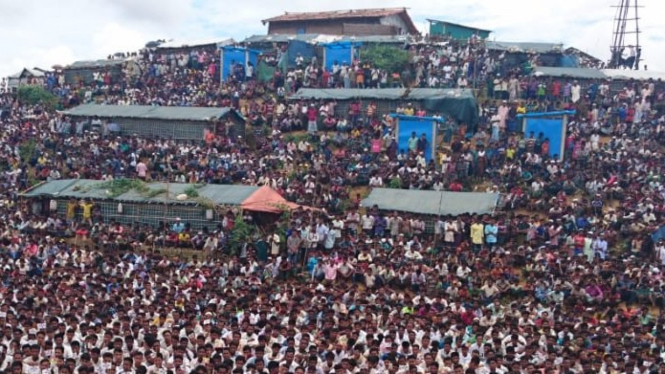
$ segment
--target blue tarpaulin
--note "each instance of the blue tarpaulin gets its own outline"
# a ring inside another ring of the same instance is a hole
[[[560,58],[560,65],[561,67],[570,68],[578,68],[579,66],[579,59],[577,56],[571,55],[562,55]]]
[[[419,139],[424,134],[427,140],[427,145],[424,151],[424,155],[428,163],[434,156],[434,147],[436,144],[436,125],[437,119],[429,117],[421,117],[397,115],[397,134],[398,150],[407,154],[409,151],[408,143],[414,132]]]
[[[240,64],[246,68],[248,60],[256,68],[260,51],[235,47],[221,47],[221,80],[226,81],[229,74],[233,72],[233,68],[236,64]]]
[[[662,226],[652,234],[652,237],[653,241],[657,243],[660,239],[665,239],[665,226]]]
[[[536,140],[542,132],[544,139],[549,140],[549,156],[555,158],[562,159],[564,154],[565,137],[567,116],[576,114],[574,111],[559,111],[553,112],[531,113],[523,115],[519,115],[517,118],[524,121],[523,131],[528,138],[532,132]]]
[[[315,47],[313,44],[301,41],[295,40],[289,43],[287,51],[288,57],[288,67],[292,68],[296,67],[296,57],[300,54],[307,63],[315,56]]]
[[[338,42],[334,43],[329,43],[324,46],[325,50],[325,59],[324,63],[327,71],[332,71],[332,67],[335,61],[340,65],[344,63],[351,64],[353,60],[353,51],[354,47],[353,43],[349,42]]]

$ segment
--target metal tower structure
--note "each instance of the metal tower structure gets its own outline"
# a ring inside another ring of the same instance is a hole
[[[610,46],[611,56],[609,64],[609,68],[625,68],[638,70],[641,59],[641,54],[640,35],[638,9],[643,7],[638,5],[638,0],[620,0],[619,5],[613,7],[617,9],[615,16],[612,39],[612,45]]]

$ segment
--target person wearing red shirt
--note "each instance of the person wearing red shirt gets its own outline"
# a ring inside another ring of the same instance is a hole
[[[554,100],[558,100],[559,97],[561,92],[561,84],[559,81],[555,81],[552,86],[552,95],[554,99]]]
[[[460,314],[460,318],[465,325],[468,326],[473,324],[476,316],[474,311],[470,308],[464,311],[464,312]]]
[[[318,111],[314,105],[315,104],[310,104],[309,108],[307,110],[308,128],[308,132],[311,134],[315,134],[318,130],[317,119]]]
[[[453,192],[461,192],[463,188],[462,184],[458,181],[453,181],[450,185],[449,190]]]

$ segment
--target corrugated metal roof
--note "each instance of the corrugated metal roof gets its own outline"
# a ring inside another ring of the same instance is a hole
[[[565,49],[565,54],[570,55],[575,55],[583,57],[592,60],[597,63],[603,62],[602,61],[602,60],[596,57],[591,55],[588,53],[578,49],[574,47],[570,47]]]
[[[195,185],[179,183],[171,183],[169,184],[161,182],[154,182],[146,184],[150,191],[151,192],[141,192],[134,190],[129,191],[116,197],[115,199],[124,202],[154,202],[158,203],[171,202],[177,202],[175,198],[179,195],[185,193],[186,190]],[[187,203],[187,201],[183,201],[180,203]]]
[[[535,67],[532,74],[536,76],[553,77],[566,77],[584,79],[603,79],[607,78],[605,74],[600,70],[585,68],[575,68],[553,67]]]
[[[120,65],[126,62],[127,60],[116,59],[112,60],[101,60],[81,61],[77,61],[65,67],[64,69],[71,69],[92,68],[106,67],[111,66]]]
[[[410,90],[399,88],[389,88],[377,90],[359,89],[323,89],[303,88],[298,90],[296,94],[291,96],[290,99],[295,100],[308,99],[339,100],[346,100],[360,98],[370,99],[397,100],[425,100],[425,99],[446,97],[455,98],[464,98],[473,97],[473,91],[469,89],[446,89],[418,88]]]
[[[306,34],[271,34],[267,35],[254,35],[245,39],[242,43],[248,44],[255,43],[285,43],[293,41],[300,41],[315,44],[323,44],[339,42],[375,43],[389,43],[402,44],[412,42],[412,38],[408,35],[364,35],[360,36],[338,35]]]
[[[9,78],[19,78],[29,76],[38,77],[38,78],[46,76],[44,72],[39,70],[33,69],[24,68],[24,69],[17,73],[9,76]]]
[[[424,100],[432,98],[474,98],[473,90],[469,89],[447,89],[425,88],[413,88],[408,93],[407,99],[418,100]]]
[[[234,185],[198,185],[179,183],[169,183],[157,182],[147,183],[146,187],[153,192],[142,192],[131,190],[115,197],[111,196],[108,190],[104,187],[105,181],[97,180],[86,180],[67,179],[45,182],[22,195],[26,197],[51,196],[63,198],[99,200],[112,200],[122,202],[146,203],[195,204],[200,202],[196,197],[181,201],[176,199],[177,196],[183,194],[193,186],[201,199],[207,200],[219,205],[239,205],[260,188],[256,186]],[[168,190],[168,196],[165,195]]]
[[[543,53],[556,52],[561,53],[564,45],[560,43],[549,43],[527,42],[510,42],[490,41],[486,41],[485,45],[487,49],[517,53],[519,52],[524,53]]]
[[[609,79],[624,80],[628,80],[632,79],[637,80],[665,80],[665,72],[661,72],[648,70],[641,70],[619,69],[605,69],[601,70],[605,76]]]
[[[22,195],[27,197],[48,196],[46,195],[54,196],[58,195],[63,190],[77,182],[77,180],[71,179],[66,179],[64,180],[56,180],[42,183],[31,189],[23,193]]]
[[[311,12],[286,12],[282,15],[262,20],[263,23],[270,22],[282,22],[289,21],[312,20],[337,19],[384,17],[399,14],[406,11],[406,8],[377,8],[375,9],[356,9],[331,11]]]
[[[572,68],[550,67],[536,67],[532,73],[537,76],[562,77],[566,77],[584,79],[603,79],[626,80],[634,79],[635,80],[665,80],[665,72],[661,72],[638,70],[610,69],[602,69],[602,70],[587,68]]]
[[[357,89],[325,89],[301,88],[293,95],[288,98],[294,100],[308,99],[341,100],[346,100],[358,98],[368,98],[392,100],[398,99],[404,96],[406,90],[399,88],[389,88],[377,90]]]
[[[467,25],[445,21],[432,19],[425,19],[430,23],[436,23],[454,26],[463,28],[471,30],[480,31],[491,33],[492,31],[493,30],[484,29]]]
[[[368,197],[361,202],[364,207],[370,207],[376,204],[381,210],[390,211],[397,211],[433,215],[451,215],[456,216],[464,214],[487,214],[492,213],[495,209],[499,199],[500,194],[486,193],[437,191],[409,190],[382,188],[374,188]]]
[[[90,117],[97,116],[103,118],[134,118],[153,119],[176,120],[204,121],[221,118],[231,114],[237,116],[240,120],[242,117],[233,108],[223,107],[177,107],[133,105],[126,106],[120,105],[110,105],[84,104],[63,112],[68,115],[82,117]]]
[[[236,43],[234,39],[230,38],[213,38],[209,39],[205,39],[188,41],[180,41],[174,40],[162,43],[156,49],[169,49],[188,48],[215,44],[218,47],[224,46],[231,45]]]
[[[58,194],[61,197],[71,198],[79,200],[82,199],[109,199],[110,197],[106,189],[100,187],[106,182],[98,180],[91,180],[83,179],[81,180],[77,180]]]
[[[320,35],[318,34],[271,34],[269,35],[252,35],[241,42],[246,44],[257,43],[284,43],[292,41],[299,41],[316,44],[315,39]]]
[[[351,19],[364,18],[378,18],[398,15],[403,21],[409,29],[407,33],[414,34],[419,34],[418,30],[410,16],[408,15],[407,8],[376,8],[374,9],[357,9],[314,12],[287,12],[282,15],[262,20],[263,25],[270,22],[282,22],[305,21]]]
[[[198,190],[199,195],[220,205],[239,205],[260,188],[256,186],[234,185],[214,185],[210,184],[204,186]]]
[[[340,37],[339,41],[346,41],[364,43],[389,43],[402,44],[412,42],[412,38],[408,35],[363,35],[361,36],[344,36]]]

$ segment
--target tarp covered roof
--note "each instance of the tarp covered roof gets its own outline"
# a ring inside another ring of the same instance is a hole
[[[616,69],[605,69],[601,71],[610,79],[625,80],[631,79],[638,80],[650,80],[648,79],[657,80],[665,80],[665,72],[661,72],[642,70]]]
[[[536,76],[553,77],[566,77],[584,79],[604,79],[607,77],[601,70],[585,68],[576,68],[554,67],[535,67],[532,74]]]
[[[84,104],[62,112],[68,115],[83,117],[120,118],[134,118],[151,119],[174,120],[205,121],[212,119],[218,119],[230,115],[237,116],[238,119],[242,119],[242,116],[232,108],[224,107],[173,107],[157,106],[135,105],[110,105]]]
[[[41,196],[70,199],[111,200],[122,202],[165,203],[174,204],[198,204],[201,199],[193,198],[181,201],[176,199],[177,196],[194,187],[200,198],[218,205],[240,205],[260,188],[255,186],[235,185],[198,185],[179,183],[172,183],[154,182],[145,184],[148,190],[142,193],[134,189],[114,197],[110,195],[106,187],[108,182],[97,180],[86,180],[67,179],[46,182],[22,194],[26,197],[37,197]]]
[[[575,68],[553,67],[535,67],[532,74],[536,76],[553,77],[566,77],[582,79],[597,79],[620,80],[627,80],[631,79],[638,80],[658,79],[665,80],[665,72],[660,72],[637,70],[611,69],[605,69]]]
[[[490,41],[486,41],[485,45],[487,49],[517,53],[547,53],[554,52],[561,53],[564,45],[560,43],[547,43],[525,42],[510,42]]]
[[[364,99],[375,99],[396,100],[404,98],[406,91],[405,89],[397,88],[387,88],[378,90],[358,89],[327,89],[305,88],[301,88],[293,95],[289,97],[289,99],[296,100],[306,99],[325,100],[341,100]]]
[[[378,90],[366,89],[328,89],[300,88],[294,96],[293,94],[290,98],[295,100],[308,99],[337,100],[363,99],[410,100],[422,100],[434,97],[465,98],[473,98],[473,91],[468,89],[446,89],[424,88],[417,88],[409,90],[401,88],[387,88]]]
[[[466,89],[443,89],[421,88],[412,89],[390,88],[377,90],[365,89],[309,89],[303,88],[289,98],[295,100],[307,99],[322,100],[352,100],[356,99],[375,100],[409,100],[420,101],[427,111],[442,112],[447,114],[458,121],[474,125],[478,119],[477,103],[472,90]]]
[[[431,215],[451,215],[456,216],[464,214],[488,214],[494,211],[501,195],[493,193],[461,192],[392,189],[386,188],[374,188],[366,199],[361,202],[364,207],[378,206],[380,210],[389,211],[397,211]]]
[[[231,38],[212,38],[210,39],[205,39],[185,41],[172,40],[160,44],[155,48],[160,49],[169,49],[188,48],[200,46],[211,45],[216,44],[218,47],[235,44],[235,40]]]
[[[337,42],[377,43],[389,43],[402,44],[412,41],[411,37],[407,35],[371,35],[359,36],[337,35],[309,34],[271,34],[267,35],[254,35],[247,38],[242,42],[246,44],[259,43],[285,43],[293,41],[300,41],[312,44],[325,44]]]

